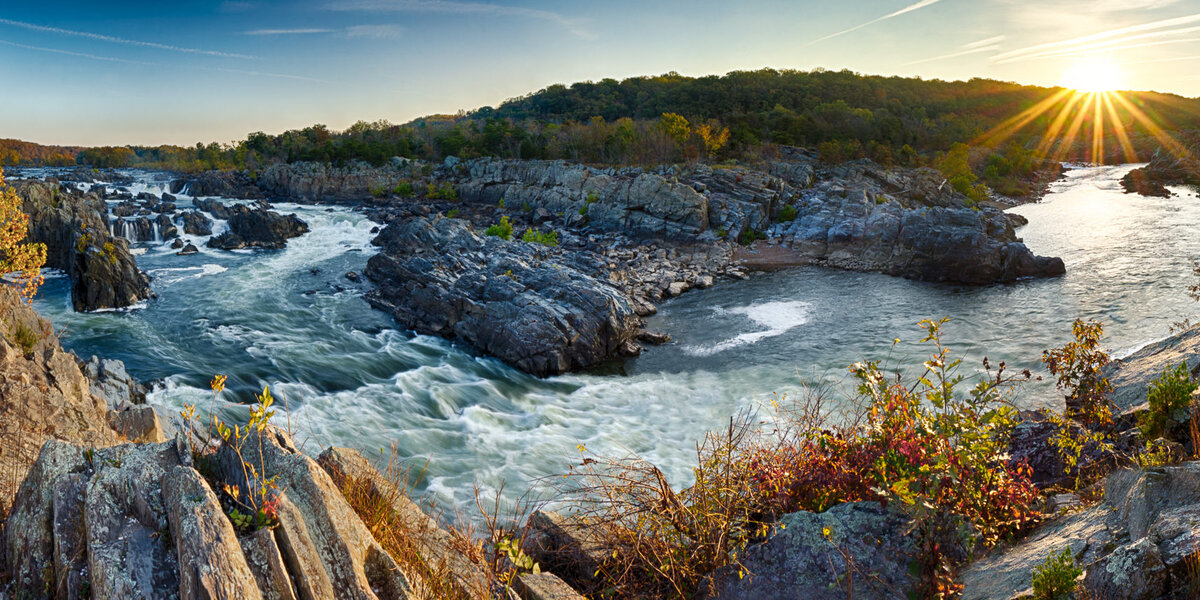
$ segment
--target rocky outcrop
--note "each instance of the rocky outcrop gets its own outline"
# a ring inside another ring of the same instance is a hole
[[[403,326],[423,333],[458,338],[526,372],[542,376],[595,366],[609,359],[636,351],[634,341],[641,324],[626,295],[590,274],[599,272],[599,264],[584,265],[587,256],[559,257],[541,246],[475,234],[463,220],[418,217],[386,226],[375,241],[382,251],[369,260],[364,273],[379,286],[366,295],[372,305],[393,315]]]
[[[233,205],[227,208],[229,215],[228,219],[229,231],[212,239],[206,244],[210,247],[228,250],[249,247],[257,248],[280,249],[285,248],[288,240],[308,232],[308,225],[294,214],[284,215],[262,208],[251,208],[241,205]]]
[[[0,309],[4,314],[0,328],[0,436],[3,448],[0,452],[0,515],[4,514],[18,486],[47,440],[57,439],[95,446],[106,446],[120,442],[118,437],[108,424],[108,408],[104,399],[91,394],[92,383],[81,370],[75,357],[60,348],[50,322],[42,319],[9,288],[0,288]]]
[[[264,197],[262,192],[253,180],[243,172],[237,171],[209,171],[171,181],[170,192],[174,194],[186,194],[194,197],[207,196],[216,196],[228,198],[249,199],[258,199]]]
[[[148,278],[138,269],[124,239],[110,235],[105,202],[93,194],[81,194],[52,183],[30,180],[15,182],[14,186],[23,200],[23,209],[30,217],[28,240],[47,244],[47,267],[63,269],[72,281],[71,293],[73,307],[78,311],[126,307],[151,297]]]
[[[966,599],[1016,598],[1030,593],[1030,571],[1052,554],[1070,547],[1077,564],[1084,568],[1082,583],[1091,597],[1119,600],[1143,600],[1193,597],[1195,578],[1195,554],[1200,543],[1200,469],[1200,461],[1144,470],[1127,470],[1114,473],[1104,481],[1104,499],[1100,504],[1084,511],[1063,517],[1045,526],[1015,546],[1001,549],[967,568],[962,575]]]
[[[761,237],[790,254],[789,264],[820,264],[846,269],[876,271],[922,280],[982,284],[1061,275],[1066,270],[1060,259],[1034,256],[1016,236],[1012,221],[998,209],[974,209],[937,173],[928,169],[886,169],[866,160],[825,168],[806,155],[795,153],[788,159],[765,164],[761,169],[742,168],[680,167],[600,169],[558,161],[470,160],[436,174],[454,181],[460,197],[469,202],[495,204],[503,200],[506,206],[545,211],[594,229],[653,237],[724,238],[748,241]],[[753,252],[740,257],[754,264]]]
[[[210,213],[213,217],[218,219],[227,220],[231,217],[232,213],[229,208],[220,202],[212,199],[197,198],[193,202],[194,206],[200,210]]]
[[[1161,150],[1155,154],[1146,166],[1130,171],[1121,181],[1126,193],[1135,193],[1147,196],[1169,197],[1171,193],[1165,186],[1170,185],[1200,185],[1200,159],[1197,159],[1199,148],[1193,147],[1180,156],[1173,155]]]
[[[228,445],[214,457],[206,457],[205,477],[196,470],[194,453],[186,438],[159,444],[129,444],[93,450],[57,441],[47,442],[22,485],[12,509],[4,542],[15,595],[22,598],[89,597],[98,600],[132,598],[322,598],[363,600],[408,598],[413,590],[405,576],[346,502],[337,486],[316,462],[299,452],[284,433],[268,427],[245,444],[246,458],[277,484],[278,527],[240,532],[230,520],[225,484],[236,485],[244,492],[256,484],[244,478],[240,460],[234,469],[222,457]]]
[[[212,220],[205,216],[200,211],[185,211],[180,217],[180,221],[183,226],[184,233],[189,235],[206,236],[212,234]]]
[[[882,508],[878,502],[841,503],[822,513],[799,512],[786,515],[780,519],[767,540],[748,548],[740,558],[746,573],[731,569],[715,577],[713,598],[732,599],[780,600],[797,598],[838,600],[852,596],[858,598],[907,598],[916,580],[910,572],[910,563],[918,551],[914,536],[906,535],[911,519],[896,507]]]
[[[408,179],[412,175],[405,160],[382,167],[374,167],[366,163],[352,162],[344,166],[335,166],[329,163],[303,162],[273,165],[264,170],[258,178],[258,184],[263,191],[270,196],[302,202],[355,202],[372,198],[372,192],[393,190],[399,183]]]
[[[1186,361],[1195,378],[1200,371],[1200,326],[1196,326],[1149,344],[1121,359],[1112,361],[1103,372],[1114,388],[1113,399],[1118,412],[1131,414],[1147,408],[1147,387],[1149,382],[1160,375],[1166,368],[1173,368]]]
[[[128,375],[122,360],[104,359],[93,356],[81,364],[82,373],[90,380],[90,390],[93,396],[104,400],[106,405],[113,410],[120,409],[128,406],[144,404],[146,400],[147,387]]]

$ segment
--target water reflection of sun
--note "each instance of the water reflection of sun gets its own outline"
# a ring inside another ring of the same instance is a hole
[[[1063,160],[1075,142],[1086,138],[1089,128],[1091,135],[1089,162],[1100,164],[1106,163],[1106,139],[1115,138],[1122,158],[1129,163],[1140,162],[1126,128],[1132,123],[1123,122],[1122,116],[1141,125],[1170,152],[1178,155],[1186,152],[1182,146],[1119,89],[1124,85],[1124,74],[1114,62],[1098,59],[1089,59],[1072,65],[1063,72],[1060,90],[1017,115],[1004,121],[977,139],[979,145],[996,146],[1045,114],[1054,115],[1037,149],[1037,154],[1058,161]]]

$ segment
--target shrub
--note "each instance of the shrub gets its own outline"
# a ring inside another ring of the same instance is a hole
[[[380,184],[375,185],[371,185],[368,190],[371,196],[376,198],[384,196],[386,193],[386,188]]]
[[[784,205],[780,210],[777,216],[776,221],[781,223],[795,220],[798,214],[797,209],[792,205]]]
[[[393,188],[393,193],[402,197],[411,197],[414,193],[414,189],[412,183],[409,181],[402,181]]]
[[[105,255],[108,259],[111,265],[116,265],[117,259],[115,252],[115,245],[111,242],[106,242],[103,246],[103,251]]]
[[[34,347],[39,340],[38,335],[26,325],[18,321],[12,329],[12,340],[22,351],[26,355],[32,353]]]
[[[553,247],[559,244],[557,232],[553,230],[544,233],[537,229],[527,229],[522,236],[522,240],[529,243],[537,243],[544,246]]]
[[[22,201],[15,189],[5,184],[3,169],[0,167],[0,273],[16,273],[15,282],[18,286],[21,298],[27,301],[32,298],[43,281],[40,270],[46,259],[46,245],[39,243],[24,243],[28,230],[29,216],[22,211]]]
[[[1007,446],[1016,411],[1010,404],[1010,393],[1018,378],[1007,375],[1004,363],[996,371],[984,360],[985,376],[966,394],[956,389],[963,379],[940,340],[944,320],[921,322],[934,351],[915,378],[907,378],[880,367],[879,362],[861,362],[849,367],[858,391],[841,423],[830,423],[820,395],[794,411],[781,407],[773,431],[754,430],[757,419],[732,419],[726,431],[708,435],[698,447],[694,485],[680,492],[674,491],[659,470],[639,458],[587,458],[568,474],[581,511],[603,547],[613,551],[599,570],[600,588],[616,597],[688,597],[702,593],[705,579],[717,569],[741,569],[737,558],[745,547],[765,535],[776,516],[799,510],[822,511],[837,503],[866,500],[898,503],[913,515],[920,548],[918,597],[948,597],[960,588],[952,581],[954,550],[987,546],[1034,523],[1040,515],[1033,507],[1038,494],[1026,467],[1007,463]]]
[[[1076,578],[1084,572],[1075,563],[1074,557],[1069,547],[1063,549],[1060,553],[1051,555],[1033,570],[1032,578],[1033,598],[1037,600],[1069,600],[1072,592],[1076,587]]]
[[[501,209],[505,208],[505,200],[506,199],[502,198],[497,202],[497,207]]]
[[[449,183],[444,183],[437,185],[431,183],[427,185],[427,198],[435,200],[444,200],[457,201],[458,197],[456,189]]]
[[[513,227],[509,221],[508,216],[503,216],[498,224],[494,224],[488,227],[485,231],[485,235],[490,236],[499,237],[505,240],[510,240],[513,233]]]
[[[752,229],[748,229],[741,233],[738,238],[738,242],[740,245],[747,246],[760,239],[765,239],[766,235],[761,232]]]
[[[456,208],[446,212],[445,216],[449,218],[456,218],[460,215],[460,210]]]
[[[1150,382],[1147,394],[1149,410],[1139,416],[1139,426],[1145,439],[1152,440],[1167,433],[1172,423],[1181,423],[1189,419],[1187,412],[1191,404],[1191,395],[1199,385],[1191,378],[1186,361],[1173,368],[1168,366],[1161,375]]]
[[[1051,374],[1057,377],[1057,387],[1066,393],[1066,416],[1093,427],[1103,426],[1111,423],[1111,402],[1112,386],[1102,374],[1102,370],[1110,361],[1110,356],[1099,344],[1103,334],[1103,326],[1100,322],[1077,319],[1073,324],[1074,341],[1060,348],[1044,351],[1042,360]]]

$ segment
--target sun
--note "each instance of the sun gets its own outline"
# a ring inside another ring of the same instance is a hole
[[[1124,74],[1118,66],[1111,61],[1102,59],[1089,59],[1089,60],[1073,64],[1064,71],[1060,80],[1060,86],[1082,92],[1110,92],[1121,88],[1124,84]]]

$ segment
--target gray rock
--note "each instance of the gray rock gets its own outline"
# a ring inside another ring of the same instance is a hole
[[[876,502],[856,502],[837,505],[822,513],[797,512],[783,516],[767,541],[748,548],[743,554],[742,562],[748,572],[743,579],[734,568],[716,576],[714,598],[753,598],[757,600],[790,599],[841,599],[847,597],[847,585],[853,580],[854,597],[906,599],[915,581],[909,570],[910,557],[916,556],[915,538],[904,534],[909,525],[909,517],[894,507],[885,510]]]
[[[94,355],[89,359],[81,364],[81,369],[90,382],[91,393],[100,398],[104,399],[110,410],[119,410],[129,405],[145,404],[147,388],[127,374],[123,361],[111,359],[102,359]]]
[[[554,259],[538,245],[477,235],[462,220],[418,217],[386,226],[375,241],[382,251],[369,259],[364,274],[379,286],[366,295],[371,305],[391,313],[403,326],[424,333],[458,338],[528,373],[544,376],[592,366],[622,354],[642,324],[624,293],[584,272],[581,266]],[[425,252],[436,247],[437,253]]]
[[[544,572],[536,574],[528,574],[520,575],[515,582],[515,586],[518,592],[524,600],[584,600],[583,596],[578,593],[561,579],[551,573]]]
[[[199,211],[194,210],[184,212],[179,217],[185,233],[191,235],[204,236],[212,234],[212,220]]]

